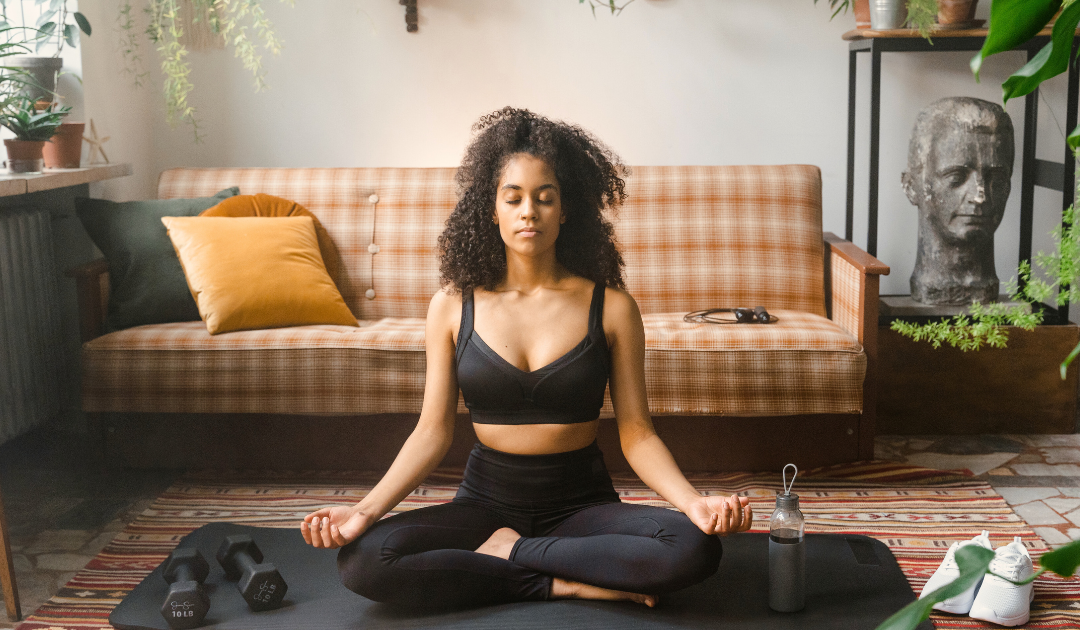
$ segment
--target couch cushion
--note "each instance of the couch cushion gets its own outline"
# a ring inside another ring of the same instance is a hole
[[[627,288],[644,314],[686,312],[708,308],[765,306],[768,310],[793,309],[824,316],[824,254],[821,211],[821,179],[818,167],[803,165],[731,166],[633,167],[633,175],[627,178],[627,200],[614,223],[619,247],[626,263],[625,276]]]
[[[205,413],[363,414],[389,412],[420,413],[425,376],[424,319],[386,319],[359,322],[360,328],[326,325],[234,332],[211,336],[201,321],[137,327],[99,337],[83,345],[83,407],[85,411],[165,411]]]
[[[425,377],[423,318],[388,318],[360,323],[361,327],[315,326],[209,335],[200,321],[139,327],[102,336],[84,345],[83,406],[86,411],[250,412],[316,414],[420,413]],[[712,325],[683,323],[681,313],[646,315],[646,377],[651,408],[655,414],[692,415],[786,415],[820,413],[855,413],[861,410],[865,355],[857,341],[829,320],[812,314],[779,310],[780,323],[768,325]],[[602,416],[611,417],[610,400],[606,400]],[[467,413],[460,399],[458,412]]]
[[[626,262],[625,283],[644,313],[684,312],[715,307],[765,306],[768,310],[789,309],[825,315],[820,169],[811,165],[779,165],[775,166],[636,166],[627,180],[627,201],[613,221],[619,246]],[[373,168],[327,169],[276,168],[222,169],[174,169],[162,172],[157,193],[161,198],[206,195],[228,185],[238,185],[247,193],[267,193],[297,201],[318,217],[339,249],[344,269],[334,279],[351,310],[363,320],[390,317],[424,317],[432,295],[440,289],[436,241],[458,199],[453,168]]]
[[[646,383],[650,408],[653,414],[743,416],[854,413],[862,411],[862,387],[866,366],[866,356],[857,340],[832,321],[817,315],[793,310],[769,310],[780,319],[776,324],[689,324],[682,321],[683,313],[663,313],[643,315],[646,337]],[[608,403],[604,411],[611,413]]]

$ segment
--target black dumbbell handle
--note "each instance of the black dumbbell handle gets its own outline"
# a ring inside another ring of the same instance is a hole
[[[194,573],[189,565],[183,564],[176,568],[175,572],[175,579],[173,583],[188,581],[200,582],[195,577]]]
[[[240,573],[243,574],[254,570],[254,568],[257,564],[249,553],[242,551],[237,553],[235,557],[237,566],[240,568]]]

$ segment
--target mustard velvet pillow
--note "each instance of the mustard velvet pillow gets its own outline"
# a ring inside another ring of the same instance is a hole
[[[201,212],[198,216],[241,217],[273,217],[308,216],[312,218],[324,265],[332,278],[338,278],[339,270],[343,267],[337,250],[328,233],[315,216],[307,209],[294,201],[262,193],[251,195],[237,195],[228,199],[228,203],[223,202]]]
[[[191,292],[210,334],[242,330],[318,324],[359,326],[325,268],[311,217],[165,217],[161,219],[176,250]]]

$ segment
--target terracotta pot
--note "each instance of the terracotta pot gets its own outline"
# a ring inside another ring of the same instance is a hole
[[[870,29],[870,17],[869,0],[854,0],[854,5],[853,10],[856,22],[856,27],[862,29]]]
[[[938,18],[938,23],[944,25],[956,24],[968,22],[974,19],[975,12],[978,0],[938,0],[939,9]]]
[[[80,168],[82,148],[85,123],[62,123],[52,138],[44,144],[43,155],[45,166],[51,168]]]
[[[4,143],[6,147],[8,156],[7,164],[9,172],[16,173],[32,173],[41,172],[43,168],[43,151],[44,141],[29,141],[13,139],[5,139]]]

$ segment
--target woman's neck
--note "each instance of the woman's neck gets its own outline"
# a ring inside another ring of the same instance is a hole
[[[557,261],[553,250],[538,257],[522,256],[508,249],[506,275],[499,289],[517,291],[524,294],[532,294],[543,288],[556,286],[565,278],[572,274]]]

